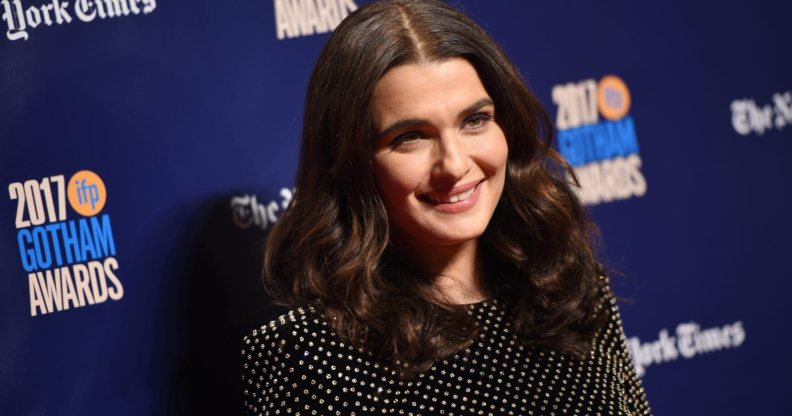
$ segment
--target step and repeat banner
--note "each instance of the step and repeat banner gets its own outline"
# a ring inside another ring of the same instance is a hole
[[[298,153],[302,104],[312,66],[329,34],[345,16],[367,2],[360,0],[158,0],[0,0],[0,183],[8,190],[0,203],[0,392],[0,415],[115,415],[234,414],[242,412],[238,356],[242,334],[283,312],[267,302],[258,284],[262,242],[290,201]],[[580,194],[601,229],[603,258],[611,267],[630,349],[656,415],[781,415],[791,409],[788,317],[792,314],[792,219],[792,163],[792,3],[785,1],[723,1],[652,3],[621,1],[570,2],[454,0],[503,45],[556,122],[556,146],[575,168],[583,185]]]

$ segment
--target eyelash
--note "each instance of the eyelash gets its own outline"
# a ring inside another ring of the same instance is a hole
[[[463,126],[467,126],[471,121],[480,122],[477,126],[469,127],[472,129],[478,129],[483,127],[488,122],[493,120],[493,115],[486,113],[480,112],[468,116],[463,122]],[[416,140],[423,135],[417,131],[413,131],[397,136],[390,144],[391,148],[397,146],[405,142]],[[411,135],[415,138],[410,139]]]
[[[393,147],[397,146],[405,142],[412,141],[414,141],[408,138],[414,135],[416,140],[422,136],[421,132],[416,131],[412,131],[398,136],[392,141],[390,145]]]
[[[481,121],[481,125],[472,128],[477,128],[484,124],[485,124],[493,119],[492,115],[491,115],[487,113],[479,112],[481,113],[476,113],[472,115],[465,119],[464,123],[469,123],[472,121]]]

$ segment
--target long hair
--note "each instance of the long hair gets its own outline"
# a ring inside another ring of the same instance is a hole
[[[264,286],[276,302],[288,306],[320,305],[342,340],[367,349],[396,365],[404,379],[429,368],[433,362],[471,345],[477,332],[464,306],[449,304],[437,296],[432,277],[391,244],[388,217],[371,169],[375,134],[372,113],[372,96],[376,83],[393,67],[415,62],[438,62],[458,56],[472,63],[496,107],[496,121],[504,132],[509,150],[504,191],[491,221],[479,241],[486,291],[506,298],[515,307],[512,328],[527,344],[580,356],[589,350],[592,338],[603,322],[597,293],[599,268],[591,243],[592,226],[573,190],[574,172],[551,146],[553,131],[551,120],[504,52],[481,28],[459,11],[442,2],[431,0],[395,0],[369,4],[353,12],[334,31],[318,59],[308,86],[302,136],[302,146],[293,199],[268,238],[263,269]]]

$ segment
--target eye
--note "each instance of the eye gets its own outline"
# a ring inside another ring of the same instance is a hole
[[[398,136],[393,140],[391,141],[390,146],[395,147],[399,145],[417,141],[424,137],[420,132],[413,131]]]
[[[493,119],[492,115],[485,113],[476,113],[464,119],[464,127],[468,128],[477,129],[483,127],[485,124]]]

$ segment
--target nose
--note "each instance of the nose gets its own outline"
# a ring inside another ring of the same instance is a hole
[[[436,142],[434,150],[434,162],[432,170],[433,177],[440,179],[457,180],[462,178],[469,170],[469,159],[467,149],[463,140],[456,133],[444,133]]]

